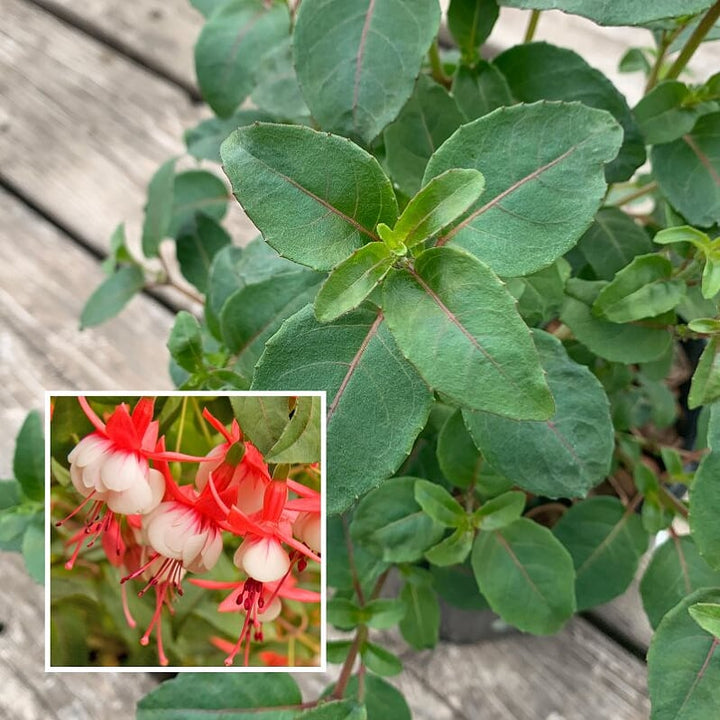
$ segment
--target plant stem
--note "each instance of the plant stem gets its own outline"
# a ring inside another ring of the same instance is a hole
[[[434,80],[448,89],[451,84],[450,79],[445,74],[442,66],[442,62],[440,57],[438,41],[436,36],[428,52],[431,69],[431,74]]]
[[[351,541],[348,522],[346,517],[342,516],[343,529],[348,555],[348,561],[352,579],[352,583],[359,602],[362,607],[365,603],[365,600],[354,557],[354,549]]]
[[[657,181],[653,181],[643,187],[619,200],[614,203],[614,206],[619,207],[645,195],[655,191],[658,187]]]
[[[541,12],[540,10],[532,10],[528,25],[525,34],[523,42],[528,43],[532,41],[534,37],[538,23]]]
[[[339,699],[343,698],[348,683],[351,676],[354,665],[360,649],[367,638],[368,630],[366,625],[360,625],[357,630],[355,638],[346,658],[336,685],[332,694],[334,698]]]
[[[718,0],[706,13],[688,40],[678,56],[666,74],[665,79],[676,79],[683,70],[705,37],[720,17],[720,0]]]

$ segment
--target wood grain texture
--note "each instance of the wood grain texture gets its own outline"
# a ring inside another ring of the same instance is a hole
[[[59,231],[5,192],[0,190],[0,422],[5,430],[0,437],[0,477],[9,477],[14,439],[28,409],[43,407],[43,389],[89,389],[102,390],[125,389],[168,389],[172,388],[167,369],[169,355],[165,346],[172,320],[171,313],[146,296],[137,296],[119,317],[96,328],[80,331],[78,327],[80,312],[90,292],[104,278],[98,262]]]
[[[62,23],[45,11],[17,0],[3,2],[3,21],[0,27],[0,139],[0,176],[54,219],[89,244],[103,251],[108,247],[110,234],[119,221],[126,220],[129,239],[139,240],[147,184],[157,167],[171,156],[183,154],[182,132],[208,113],[193,105],[183,91],[158,78],[91,37]],[[226,225],[234,236],[246,239],[256,233],[238,205],[233,201]]]
[[[646,669],[643,663],[631,656],[581,618],[573,618],[561,633],[550,637],[511,635],[492,641],[459,646],[442,642],[435,650],[403,655],[406,671],[416,676],[422,685],[447,701],[458,719],[469,720],[638,720],[646,720],[650,711],[646,688]]]
[[[0,572],[4,580],[0,585],[0,620],[3,624],[3,630],[0,634],[0,687],[4,688],[0,696],[0,717],[12,720],[103,720],[109,718],[130,718],[134,716],[134,704],[156,684],[148,674],[87,673],[43,673],[43,636],[44,616],[43,588],[35,584],[25,571],[22,558],[18,555],[0,552]]]
[[[204,21],[203,17],[185,0],[135,0],[131,3],[120,3],[113,0],[94,0],[88,3],[79,3],[74,0],[30,0],[35,4],[78,26],[88,33],[107,40],[123,51],[163,73],[169,78],[187,87],[194,87],[196,83],[193,52],[193,47]]]

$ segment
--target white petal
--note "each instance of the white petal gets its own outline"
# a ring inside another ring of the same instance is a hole
[[[83,481],[83,469],[74,464],[70,464],[70,475],[72,483],[75,488],[83,497],[87,497],[92,492],[93,488],[85,485]]]
[[[212,569],[218,560],[223,548],[222,534],[219,531],[212,529],[202,551],[202,564],[205,572]]]
[[[282,609],[282,603],[279,597],[275,597],[269,605],[263,608],[261,612],[258,613],[258,620],[261,622],[270,622],[276,619],[279,615]]]
[[[150,512],[158,506],[162,500],[165,490],[165,479],[163,475],[160,471],[150,468],[148,476],[148,481],[151,491],[151,500],[147,508],[143,510],[141,514]]]
[[[289,569],[290,565],[289,556],[278,541],[271,538],[267,538],[252,543],[244,553],[242,560],[245,572],[251,577],[261,582],[273,582],[281,579]]]
[[[262,509],[266,485],[261,479],[257,479],[250,477],[246,477],[240,484],[238,493],[237,506],[241,511],[248,515],[256,512]]]
[[[152,493],[148,483],[144,482],[142,483],[137,483],[133,486],[122,491],[108,491],[106,498],[107,505],[113,512],[124,514],[143,514],[144,508],[150,505],[152,501]]]
[[[320,515],[317,513],[308,514],[307,519],[303,525],[303,529],[301,538],[309,548],[318,553],[321,549],[321,526]]]
[[[71,461],[76,463],[81,466],[87,465],[100,456],[110,451],[111,444],[107,439],[92,435],[83,439],[70,454],[68,457],[69,461],[71,456],[77,450],[76,456]]]
[[[135,454],[115,451],[106,460],[101,469],[101,480],[107,490],[122,491],[140,482],[144,482],[147,475],[147,461],[138,459]]]
[[[202,532],[203,533],[194,534],[190,536],[185,536],[182,549],[182,560],[185,567],[191,568],[195,561],[199,556],[207,538],[206,533]]]
[[[195,479],[195,483],[198,490],[202,491],[208,480],[210,472],[219,467],[222,461],[222,456],[225,450],[225,445],[215,446],[205,457],[218,457],[217,462],[204,462],[200,463]]]

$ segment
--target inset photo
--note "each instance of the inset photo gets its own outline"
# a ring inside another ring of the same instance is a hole
[[[325,670],[325,542],[324,393],[176,393],[155,395],[47,392],[48,456],[46,504],[46,670],[263,670]]]

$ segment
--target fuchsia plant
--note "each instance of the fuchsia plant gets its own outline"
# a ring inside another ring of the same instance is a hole
[[[91,549],[100,538],[107,560],[124,574],[120,580],[124,616],[131,628],[137,624],[128,605],[127,587],[135,580],[143,584],[136,596],[140,598],[153,589],[156,607],[139,643],[146,646],[155,630],[159,663],[166,667],[170,663],[163,644],[162,625],[163,609],[172,615],[184,593],[183,582],[187,574],[202,575],[214,570],[226,544],[235,549],[233,562],[240,575],[227,581],[192,579],[194,586],[211,590],[234,588],[234,592],[218,608],[221,612],[236,611],[244,615],[235,644],[231,645],[224,663],[229,666],[242,648],[245,666],[250,664],[251,641],[264,642],[263,624],[273,623],[282,613],[282,598],[316,605],[322,598],[317,590],[296,586],[309,561],[320,564],[321,497],[319,492],[289,477],[292,467],[279,465],[274,479],[260,451],[244,437],[236,418],[228,428],[205,407],[201,416],[222,439],[202,457],[166,450],[166,436],[159,436],[159,420],[153,420],[154,399],[140,398],[131,413],[126,402],[113,407],[104,423],[83,396],[76,400],[95,430],[78,441],[67,456],[71,485],[85,499],[55,526],[63,528],[87,506],[84,523],[64,543],[75,548],[64,568],[72,571],[84,548]],[[195,468],[193,482],[178,483],[171,470],[171,461]],[[308,469],[310,477],[318,477],[318,465]],[[218,647],[227,648],[227,641],[220,640]]]

